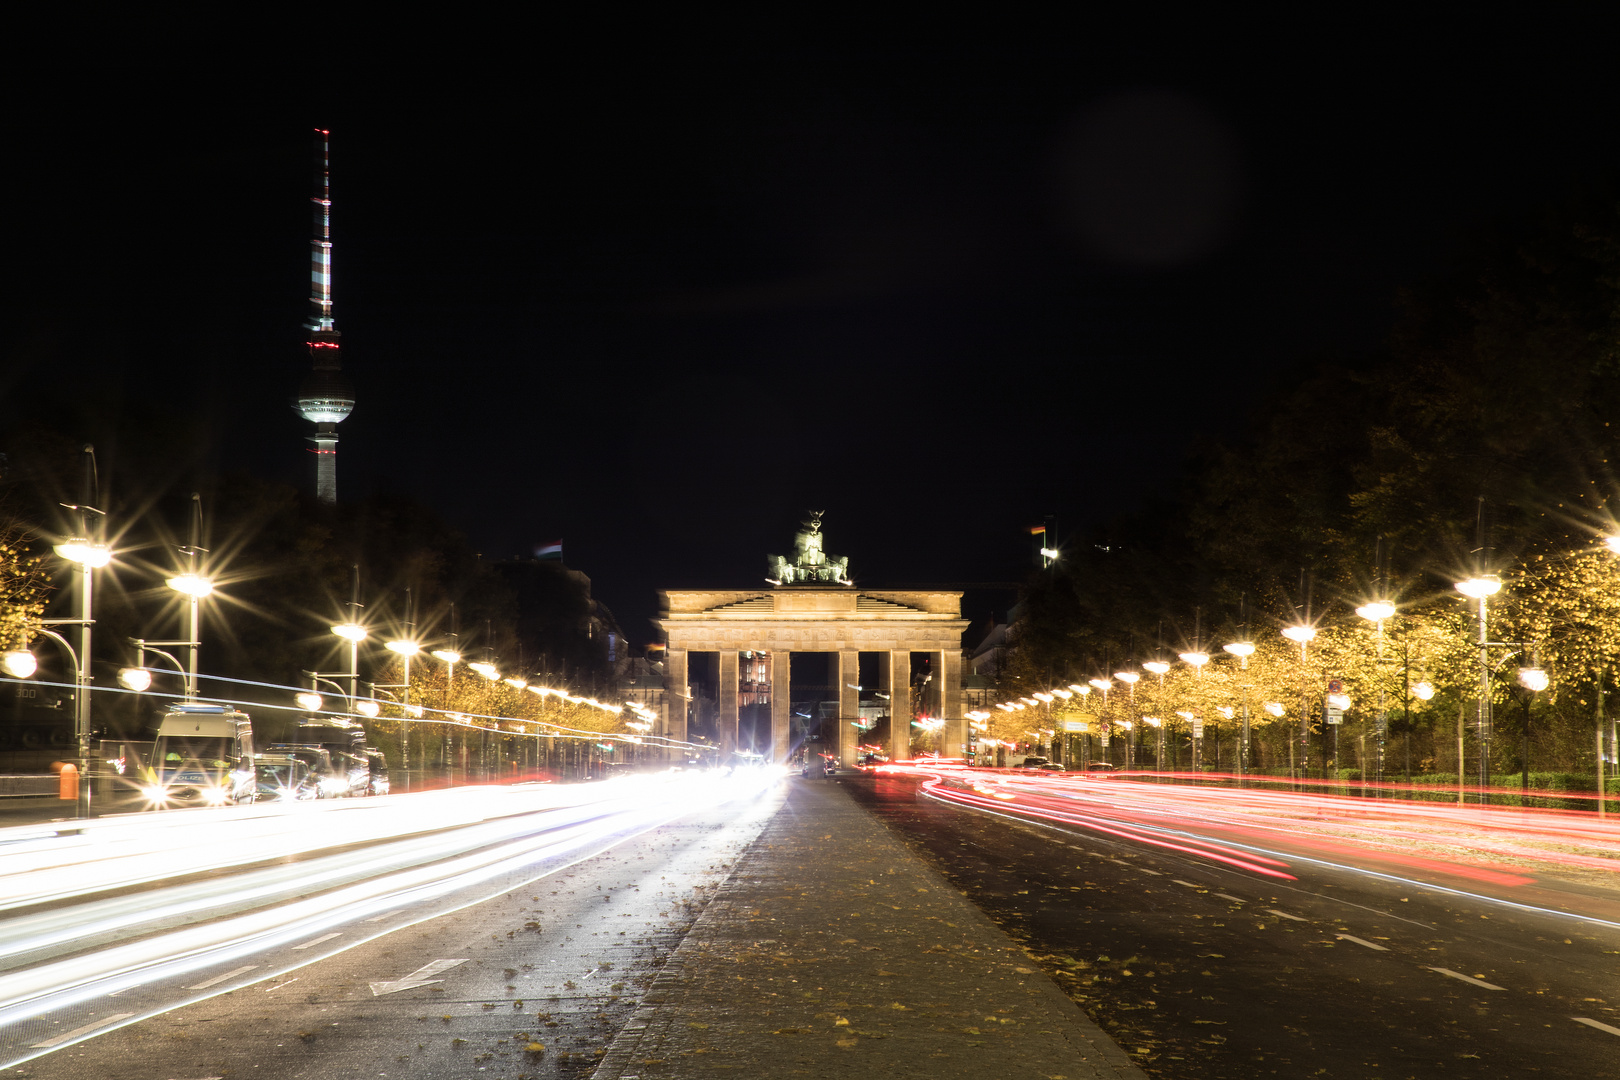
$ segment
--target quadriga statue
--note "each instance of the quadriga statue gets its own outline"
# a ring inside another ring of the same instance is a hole
[[[823,550],[823,535],[821,531],[822,511],[815,511],[795,537],[793,559],[775,555],[767,556],[768,566],[767,577],[777,584],[848,584],[848,556],[830,556]]]

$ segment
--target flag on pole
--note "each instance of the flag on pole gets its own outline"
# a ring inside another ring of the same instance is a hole
[[[1044,535],[1046,531],[1046,526],[1044,525],[1031,526],[1027,528],[1030,535],[1035,535],[1039,534]]]
[[[537,558],[543,560],[563,560],[563,541],[559,540],[537,546],[534,553]]]

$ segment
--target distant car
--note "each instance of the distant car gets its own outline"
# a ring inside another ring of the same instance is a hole
[[[1019,768],[1036,769],[1043,768],[1051,764],[1050,760],[1044,756],[1027,756],[1022,762],[1012,767]]]
[[[839,764],[835,761],[828,761],[823,769],[825,777],[831,777],[838,776],[840,772]]]
[[[1116,765],[1106,762],[1092,762],[1086,768],[1086,772],[1097,773],[1111,773],[1116,771]]]
[[[281,801],[286,802],[314,800],[320,797],[320,787],[309,767],[304,761],[289,754],[259,754],[255,760],[255,790],[254,801],[263,802]]]
[[[1053,771],[1057,772],[1066,771],[1065,766],[1059,763],[1051,762],[1046,762],[1038,767],[1044,771]]]
[[[337,798],[347,796],[352,788],[347,764],[340,766],[326,748],[310,744],[273,743],[269,748],[272,752],[297,758],[308,766],[316,781],[320,798]]]
[[[381,750],[367,746],[363,752],[369,766],[369,795],[384,795],[389,793],[391,788],[386,760]]]
[[[807,778],[811,775],[812,769],[812,764],[807,761],[803,763],[801,770],[801,776]]]

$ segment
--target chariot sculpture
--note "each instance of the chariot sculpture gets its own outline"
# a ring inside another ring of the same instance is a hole
[[[824,553],[821,526],[822,511],[814,511],[802,530],[795,535],[793,556],[768,555],[767,577],[773,584],[848,584],[848,556],[832,556]]]

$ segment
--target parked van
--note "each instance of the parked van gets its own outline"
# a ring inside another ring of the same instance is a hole
[[[250,716],[225,706],[193,703],[178,703],[161,719],[148,766],[144,796],[150,806],[161,809],[172,806],[223,805],[253,801],[255,785],[254,754]]]

